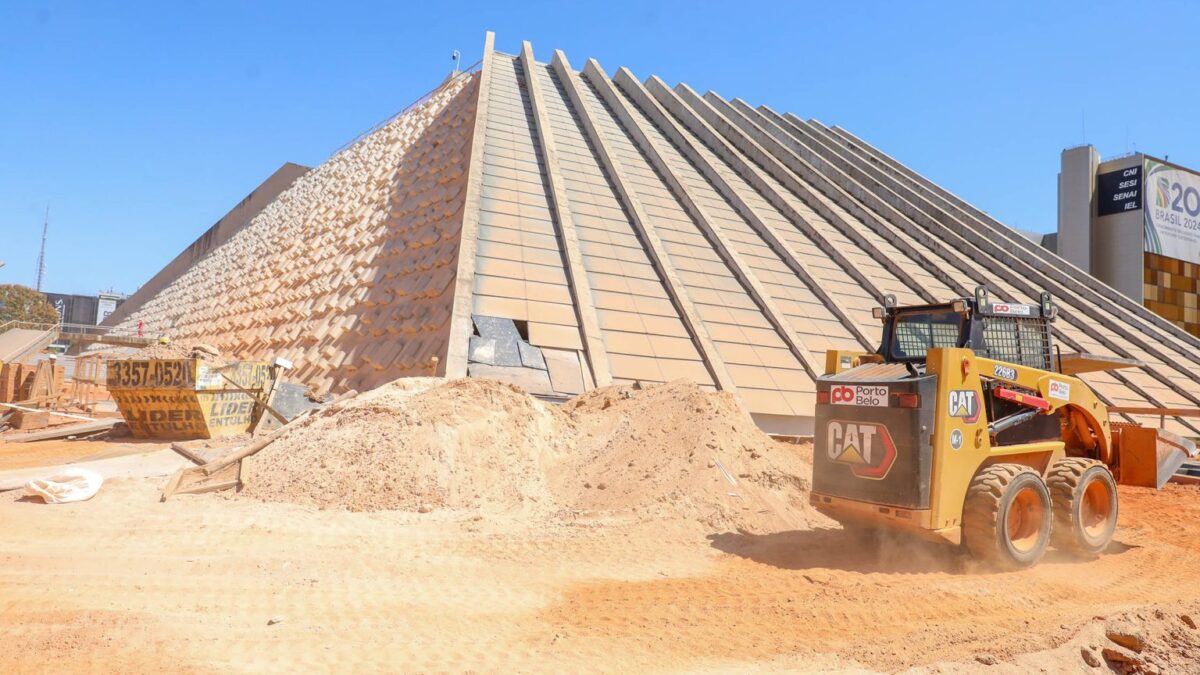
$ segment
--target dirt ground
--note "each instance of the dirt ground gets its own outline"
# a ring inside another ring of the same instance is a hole
[[[52,440],[23,443],[6,443],[0,438],[0,470],[19,469],[83,461],[98,460],[147,452],[165,447],[162,443],[129,439],[113,441],[99,440]]]
[[[502,517],[390,512],[358,513],[192,494],[159,504],[160,479],[113,480],[90,502],[53,506],[21,500],[15,491],[0,497],[0,672],[94,670],[136,672],[289,671],[679,671],[896,670],[917,666],[949,671],[983,667],[976,657],[1004,662],[1067,644],[1097,618],[1156,605],[1200,615],[1200,590],[1191,571],[1200,551],[1194,529],[1200,520],[1200,491],[1171,485],[1165,492],[1122,488],[1121,527],[1111,553],[1084,563],[1053,554],[1031,571],[1001,574],[969,573],[950,549],[888,542],[879,550],[849,542],[834,527],[763,535],[713,534],[697,523],[593,522],[531,527]],[[1074,672],[1069,653],[1051,672]]]
[[[1200,487],[1171,485],[1164,491],[1122,487],[1119,532],[1106,554],[1088,561],[1052,552],[1032,570],[1000,574],[981,571],[949,547],[896,538],[873,543],[853,538],[808,506],[812,445],[779,444],[763,435],[731,397],[684,384],[604,388],[554,408],[496,381],[423,378],[393,383],[329,407],[298,423],[248,462],[245,491],[159,498],[165,478],[110,479],[90,502],[51,506],[22,498],[19,491],[0,492],[0,672],[89,671],[249,672],[338,670],[352,672],[897,672],[1092,672],[1095,667],[1134,672],[1200,672],[1200,592],[1193,569],[1200,558]],[[0,446],[0,470],[151,449],[153,443],[65,442]]]

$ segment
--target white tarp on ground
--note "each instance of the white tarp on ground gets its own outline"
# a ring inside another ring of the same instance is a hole
[[[25,487],[25,495],[39,497],[45,502],[54,504],[75,502],[88,500],[97,493],[104,481],[103,477],[97,472],[82,468],[70,467],[62,470],[48,477],[31,480]]]

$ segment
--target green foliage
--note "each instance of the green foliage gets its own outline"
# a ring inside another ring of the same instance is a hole
[[[60,321],[58,314],[44,295],[31,288],[20,285],[0,285],[0,325],[12,320],[42,324],[56,324]]]

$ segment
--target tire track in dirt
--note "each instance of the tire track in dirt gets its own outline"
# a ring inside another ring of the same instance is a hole
[[[1111,554],[1080,563],[1057,554],[1027,573],[969,573],[949,549],[892,540],[874,549],[851,542],[837,529],[710,535],[694,520],[622,521],[611,517],[532,526],[521,519],[456,513],[349,513],[202,495],[157,502],[160,481],[112,481],[90,502],[51,507],[0,495],[0,645],[0,672],[37,672],[50,662],[84,659],[88,670],[197,670],[510,671],[782,670],[857,663],[886,670],[941,661],[968,661],[981,651],[1000,657],[1058,647],[1071,637],[1067,626],[1113,611],[1198,598],[1187,572],[1200,547],[1192,538],[1200,521],[1200,490],[1173,487],[1161,493],[1122,488],[1123,520]]]
[[[838,529],[763,535],[719,535],[711,538],[714,547],[727,553],[713,572],[704,576],[640,581],[605,581],[575,585],[539,617],[549,625],[563,627],[598,651],[624,642],[646,654],[649,663],[678,664],[682,660],[761,660],[792,653],[831,652],[871,667],[887,669],[989,653],[999,657],[1052,647],[1069,637],[1060,626],[1109,611],[1148,604],[1200,599],[1200,590],[1181,573],[1200,548],[1193,536],[1200,519],[1200,491],[1172,486],[1162,493],[1122,487],[1123,524],[1128,522],[1107,554],[1093,560],[1076,560],[1056,552],[1034,570],[997,574],[971,572],[950,548],[908,541],[886,541],[881,549],[849,543]]]

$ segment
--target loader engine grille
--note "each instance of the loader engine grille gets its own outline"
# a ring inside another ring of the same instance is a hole
[[[987,316],[982,318],[983,324],[983,347],[975,351],[986,358],[1014,363],[1023,366],[1046,370],[1052,370],[1049,326],[1043,318],[1026,318],[1003,316]]]

